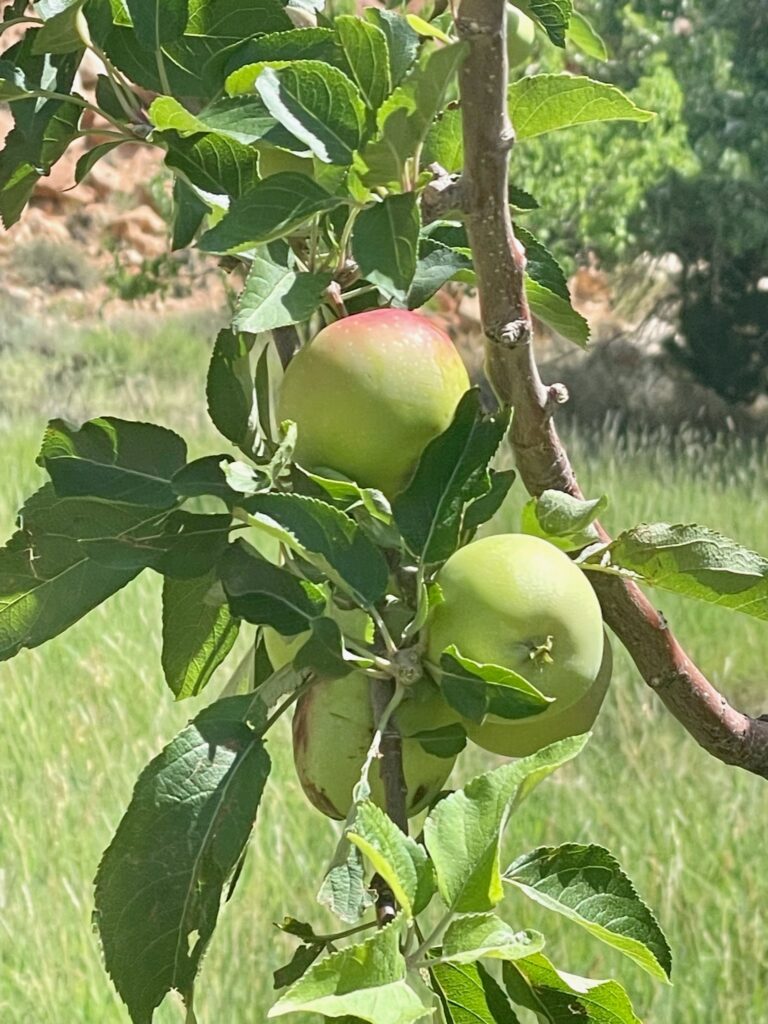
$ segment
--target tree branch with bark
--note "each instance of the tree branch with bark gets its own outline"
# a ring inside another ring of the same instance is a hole
[[[456,21],[459,37],[468,43],[468,54],[459,72],[465,158],[463,175],[453,194],[459,197],[474,257],[483,327],[486,338],[486,374],[500,401],[514,408],[511,442],[518,471],[529,493],[535,497],[552,488],[582,498],[577,479],[553,421],[553,411],[565,397],[559,385],[543,385],[534,355],[532,321],[525,294],[525,253],[514,232],[508,204],[508,165],[515,134],[507,112],[506,9],[502,0],[461,0]],[[665,620],[634,582],[590,574],[606,622],[628,651],[645,682],[657,693],[667,708],[700,745],[717,759],[768,779],[768,721],[743,714],[732,707],[691,660],[673,634]],[[610,539],[599,527],[603,540]]]

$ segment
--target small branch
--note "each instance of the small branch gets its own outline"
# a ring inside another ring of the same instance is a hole
[[[532,349],[532,324],[524,289],[525,253],[514,235],[507,202],[508,158],[513,133],[506,107],[507,72],[505,38],[505,5],[497,0],[461,0],[457,22],[458,35],[470,43],[470,51],[460,71],[465,158],[462,202],[477,275],[482,320],[486,338],[486,373],[501,403],[514,407],[511,441],[521,478],[532,496],[551,488],[582,497],[572,466],[551,419],[554,409],[568,396],[560,385],[543,386]],[[696,741],[717,759],[768,779],[768,722],[736,712],[689,658],[658,612],[634,583],[594,573],[589,576],[600,601],[604,619],[629,652],[643,678]]]
[[[407,836],[408,828],[406,796],[407,792],[402,763],[402,740],[398,729],[391,716],[398,693],[393,680],[370,680],[370,688],[374,722],[378,723],[378,730],[380,734],[379,753],[379,768],[384,790],[386,813]],[[376,908],[379,925],[383,926],[397,915],[397,904],[391,889],[378,874],[371,883],[377,894]]]

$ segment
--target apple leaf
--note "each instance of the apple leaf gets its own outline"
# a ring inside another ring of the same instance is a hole
[[[317,896],[317,900],[321,905],[326,906],[344,922],[355,923],[373,903],[373,897],[367,883],[363,856],[358,847],[349,842],[344,831],[339,841]],[[346,824],[351,824],[355,809],[353,805]]]
[[[369,20],[350,15],[342,15],[335,18],[334,26],[353,78],[368,108],[375,113],[392,90],[392,86],[387,37],[382,29]]]
[[[371,187],[378,185],[402,185],[406,163],[416,155],[427,136],[435,116],[442,106],[446,91],[466,53],[466,44],[460,43],[424,52],[416,67],[380,107],[377,117],[377,137],[367,144],[360,154],[361,176],[365,184]]]
[[[252,454],[256,431],[256,414],[253,376],[250,363],[250,354],[256,339],[224,328],[217,336],[208,370],[206,389],[209,416],[213,424],[223,436],[237,446],[246,454]]]
[[[329,1017],[352,1016],[370,1024],[408,1024],[429,1015],[430,1011],[405,981],[406,965],[398,947],[403,921],[395,920],[363,943],[345,948],[314,964],[278,1001],[266,1015],[269,1019],[290,1013],[315,1011]]]
[[[434,874],[425,850],[413,838],[406,836],[382,810],[368,800],[357,805],[355,817],[347,833],[348,840],[356,846],[391,889],[394,896],[407,918],[417,915],[427,906],[435,892]]]
[[[12,657],[25,647],[35,647],[58,635],[133,579],[139,573],[137,568],[112,569],[104,566],[91,557],[81,544],[82,540],[120,536],[123,532],[154,521],[158,512],[138,506],[87,498],[57,498],[52,486],[46,485],[26,502],[19,515],[19,529],[0,552],[0,661]]]
[[[442,112],[429,129],[424,144],[421,165],[425,167],[436,162],[450,174],[461,172],[464,164],[464,147],[461,109],[449,109]]]
[[[174,132],[183,138],[204,134],[214,134],[218,137],[231,139],[244,145],[248,145],[260,140],[298,152],[306,152],[306,146],[297,140],[281,126],[269,112],[260,97],[256,95],[246,95],[219,98],[196,114],[190,113],[175,97],[161,96],[155,99],[149,108],[148,115],[157,132]]]
[[[243,501],[243,508],[249,513],[252,524],[277,537],[290,548],[314,563],[363,605],[372,604],[383,596],[386,590],[389,572],[384,556],[355,522],[335,507],[317,499],[295,494],[271,494],[256,495]]]
[[[265,66],[255,81],[255,88],[272,116],[287,130],[298,139],[321,161],[346,166],[351,164],[354,151],[360,147],[366,135],[366,107],[358,89],[343,72],[320,61],[293,61],[286,66],[277,67]]]
[[[327,477],[298,467],[298,487],[303,487],[307,482],[314,487],[310,495],[329,497],[345,511],[361,506],[375,519],[387,524],[392,522],[391,505],[382,492],[374,488],[365,488],[348,479],[339,477]]]
[[[414,475],[407,487],[394,501],[393,510],[395,520],[409,549],[428,563],[441,562],[448,558],[459,545],[465,507],[470,502],[488,493],[491,486],[488,466],[506,432],[509,421],[509,413],[487,416],[482,413],[478,389],[471,389],[461,399],[450,427],[429,444],[422,455]]]
[[[509,112],[518,142],[549,132],[561,130],[580,124],[612,120],[649,121],[655,116],[654,112],[640,109],[617,87],[582,76],[542,74],[522,77],[510,85],[508,93]]]
[[[621,534],[604,550],[596,554],[582,564],[586,570],[594,563],[616,572],[633,574],[649,585],[728,608],[762,619],[768,619],[768,559],[705,527],[694,525],[672,525],[661,523],[652,525],[642,524]]]
[[[431,811],[424,824],[424,841],[435,868],[439,893],[446,906],[453,911],[475,913],[493,909],[504,896],[499,862],[501,834],[511,813],[537,784],[562,765],[576,756],[584,747],[588,737],[582,736],[559,741],[526,758],[506,764],[472,780],[462,789],[445,798]]]
[[[333,619],[324,616],[313,620],[311,626],[311,634],[292,660],[297,672],[307,669],[325,679],[341,678],[353,671],[359,664],[360,659],[346,656],[342,634],[338,624]]]
[[[75,0],[44,19],[45,23],[36,34],[33,49],[34,53],[43,55],[47,53],[52,54],[70,53],[83,50],[84,43],[77,25],[78,16],[83,5],[83,0]],[[39,2],[36,6],[39,12],[40,6]]]
[[[572,0],[527,0],[527,11],[536,18],[544,29],[552,43],[560,47],[564,47],[566,34],[573,12]]]
[[[637,894],[632,884],[610,852],[596,845],[565,844],[559,847],[542,847],[518,858],[504,873],[504,880],[541,905],[560,914],[583,927],[592,935],[627,956],[658,980],[668,981],[671,971],[671,954],[665,937],[650,910]]]
[[[235,253],[250,249],[261,243],[282,237],[317,214],[328,211],[341,204],[343,199],[331,195],[308,176],[293,172],[280,172],[260,181],[245,196],[234,200],[224,218],[201,237],[199,245],[203,251],[218,253]]]
[[[99,866],[95,886],[95,923],[99,931],[106,968],[135,1022],[148,1023],[166,994],[175,989],[189,1002],[199,967],[216,924],[224,888],[243,856],[271,766],[258,730],[261,721],[251,725],[253,695],[222,699],[202,711],[140,774],[129,806]]]
[[[284,0],[194,0],[190,5],[190,16],[186,31],[189,36],[198,36],[231,44],[238,43],[245,37],[294,29],[294,25],[286,13]]]
[[[419,245],[419,257],[408,292],[407,305],[409,309],[417,309],[426,303],[443,285],[457,276],[461,272],[472,271],[473,267],[472,259],[467,253],[451,248],[429,238],[422,238]]]
[[[481,964],[438,963],[429,968],[435,989],[441,1001],[446,1017],[446,1024],[519,1024],[519,1020],[513,1011],[505,994],[496,981]]]
[[[570,303],[570,295],[565,275],[562,269],[550,252],[531,232],[519,224],[514,224],[515,235],[525,248],[527,274],[537,283]]]
[[[593,500],[580,499],[560,491],[546,490],[539,497],[530,499],[523,508],[521,515],[521,532],[546,539],[563,551],[577,551],[600,538],[592,523],[603,513],[608,505],[608,499],[605,495]]]
[[[291,636],[307,631],[311,626],[313,620],[323,614],[327,597],[320,586],[298,578],[287,570],[274,565],[259,556],[257,551],[239,539],[228,548],[220,563],[220,577],[233,615],[259,625],[268,625],[284,635]]]
[[[500,471],[490,470],[491,486],[487,493],[471,502],[466,508],[463,523],[463,530],[471,537],[476,529],[490,520],[499,510],[502,506],[516,477],[516,472],[512,470],[504,470]]]
[[[254,334],[308,320],[317,309],[333,275],[331,271],[312,273],[297,269],[295,257],[289,247],[282,242],[275,241],[267,246],[259,246],[253,253],[245,286],[238,299],[233,325],[234,329]]]
[[[532,313],[558,333],[581,347],[585,348],[590,336],[590,328],[585,318],[572,307],[569,299],[565,299],[534,279],[530,274],[526,274],[526,293]]]
[[[132,21],[137,40],[142,46],[158,52],[163,46],[174,42],[183,35],[188,19],[188,0],[124,0]]]
[[[525,718],[541,714],[553,702],[553,698],[547,697],[523,677],[510,669],[492,664],[481,664],[462,656],[455,645],[451,645],[441,656],[439,678],[440,689],[447,703],[461,714],[475,722],[480,722],[488,713],[512,720]]]
[[[309,968],[325,950],[325,944],[302,944],[296,948],[290,961],[282,967],[273,972],[274,989],[280,989],[292,984],[305,974]]]
[[[199,197],[196,191],[180,178],[176,178],[173,187],[173,221],[171,243],[171,250],[175,251],[186,248],[192,244],[209,210],[209,206]],[[76,170],[76,179],[80,164],[85,157],[81,157]]]
[[[363,16],[381,30],[387,39],[390,70],[392,86],[398,86],[415,62],[419,52],[420,38],[400,13],[368,6],[363,12]]]
[[[435,757],[452,758],[456,756],[465,749],[467,741],[467,735],[462,725],[457,722],[439,728],[417,732],[410,735],[408,739],[414,739],[418,741],[425,751]]]
[[[540,951],[544,946],[544,936],[534,931],[516,931],[494,913],[462,914],[453,919],[445,932],[439,957],[441,961],[463,964],[474,962],[482,958],[517,960]]]
[[[171,481],[175,493],[182,498],[193,498],[209,496],[219,499],[231,508],[241,500],[239,494],[228,485],[222,465],[229,465],[234,461],[231,455],[225,454],[204,456],[189,463],[176,473]]]
[[[178,501],[169,480],[186,462],[186,444],[176,433],[155,424],[128,421],[112,417],[102,417],[85,423],[78,429],[59,419],[50,421],[44,435],[37,461],[49,474],[59,497],[85,496],[157,508],[170,508]]]
[[[162,664],[165,680],[177,700],[199,695],[231,649],[238,634],[239,622],[232,618],[229,608],[215,599],[213,593],[217,579],[212,571],[201,577],[181,580],[165,577],[163,587]]]
[[[556,1024],[574,1017],[586,1024],[643,1024],[634,1012],[628,996],[620,984],[615,981],[600,981],[584,978],[558,971],[543,954],[539,953],[525,959],[506,963],[502,967],[503,980],[507,991],[515,1003],[532,1011],[547,1024]]]
[[[378,287],[383,294],[399,303],[404,303],[417,266],[417,255],[420,226],[420,215],[415,193],[410,192],[402,195],[391,195],[360,213],[355,222],[352,237],[352,254],[359,267],[362,277]]]
[[[568,41],[588,56],[601,61],[606,61],[609,56],[605,42],[585,15],[577,11],[573,11],[568,29]]]
[[[244,41],[232,51],[227,66],[227,76],[225,87],[231,96],[251,92],[257,75],[255,66],[268,62],[307,60],[320,61],[344,70],[346,63],[343,50],[336,34],[332,28],[308,27],[265,34]]]
[[[236,199],[248,193],[255,185],[258,179],[258,155],[254,149],[230,137],[211,133],[185,138],[172,131],[163,133],[163,141],[167,150],[165,164],[184,178],[189,184],[206,193],[230,197]]]

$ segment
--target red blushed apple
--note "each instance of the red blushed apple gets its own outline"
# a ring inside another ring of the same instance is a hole
[[[289,364],[281,388],[278,406],[279,419],[295,421],[298,427],[297,461],[309,469],[330,468],[363,486],[378,488],[391,498],[400,491],[408,482],[426,445],[449,426],[460,398],[470,386],[467,372],[449,336],[424,316],[401,309],[376,309],[346,317],[324,328]]]

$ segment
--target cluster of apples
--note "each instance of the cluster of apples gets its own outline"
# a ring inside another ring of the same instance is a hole
[[[603,700],[611,674],[611,657],[596,596],[581,570],[561,551],[541,538],[520,534],[502,534],[479,539],[453,553],[436,575],[444,599],[433,608],[417,642],[425,668],[423,680],[413,686],[393,717],[401,734],[409,816],[425,808],[443,787],[456,759],[433,756],[415,736],[460,721],[471,741],[488,750],[509,757],[524,756],[559,739],[590,730]],[[279,419],[294,421],[298,426],[297,462],[313,469],[329,469],[393,497],[406,486],[427,443],[447,428],[470,380],[451,338],[425,317],[405,310],[377,309],[343,318],[320,331],[287,367],[279,397]],[[345,819],[374,730],[367,676],[357,671],[342,679],[320,680],[298,701],[293,724],[294,761],[304,792],[317,808],[333,818]],[[464,719],[444,701],[439,688],[440,654],[454,644],[464,657],[514,670],[555,701],[543,712],[530,718],[511,720],[489,716],[480,724]],[[363,610],[340,611],[329,598],[328,610],[352,639],[363,643],[369,622]],[[289,640],[267,630],[267,650],[275,668],[290,661],[306,637]],[[374,765],[370,780],[375,801],[383,805],[383,788]]]

